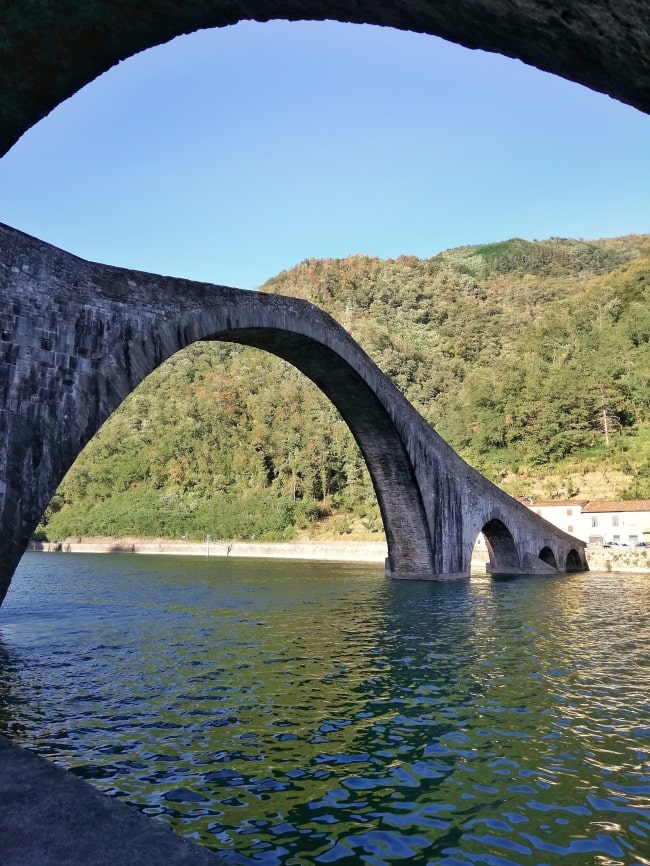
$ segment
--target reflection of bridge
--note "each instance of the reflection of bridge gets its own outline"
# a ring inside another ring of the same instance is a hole
[[[0,248],[3,252],[0,381],[2,400],[0,415],[0,587],[3,596],[15,567],[55,489],[82,448],[127,395],[164,360],[196,340],[225,340],[260,347],[290,362],[313,380],[339,410],[359,445],[369,469],[378,498],[388,542],[387,574],[397,577],[427,578],[468,576],[473,545],[482,530],[487,539],[492,571],[508,573],[585,569],[584,544],[563,533],[499,490],[461,460],[422,418],[337,322],[309,303],[294,299],[190,282],[88,263],[7,227],[0,227]]]

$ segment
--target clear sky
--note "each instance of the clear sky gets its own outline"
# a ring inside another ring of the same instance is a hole
[[[502,57],[468,50],[429,36],[336,23],[246,23],[182,37],[123,62],[67,101],[26,134],[0,162],[0,220],[91,260],[251,289],[308,257],[343,257],[357,252],[388,258],[408,253],[426,258],[450,247],[521,237],[534,240],[554,236],[593,238],[650,232],[650,117],[605,96]]]

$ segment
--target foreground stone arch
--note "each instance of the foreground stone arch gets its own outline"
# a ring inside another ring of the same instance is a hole
[[[583,84],[650,112],[650,6],[641,0],[564,0],[558,3],[543,0],[410,0],[398,3],[387,0],[358,0],[353,4],[335,0],[235,0],[226,4],[209,0],[97,0],[91,3],[57,4],[47,0],[32,0],[28,3],[0,0],[2,35],[0,42],[0,155],[6,152],[22,133],[63,101],[107,69],[133,54],[195,30],[233,24],[241,20],[330,20],[382,25],[436,35],[468,47],[498,52]]]
[[[484,530],[497,555],[497,570],[537,572],[538,557],[533,553],[548,545],[556,551],[556,561],[566,562],[569,549],[581,550],[579,542],[547,523],[474,471],[443,441],[353,340],[332,318],[306,301],[142,273],[87,262],[0,224],[0,289],[5,305],[0,310],[0,601],[34,529],[62,477],[107,417],[149,373],[180,349],[200,340],[229,340],[262,348],[287,360],[315,382],[338,409],[352,431],[368,465],[382,513],[388,544],[387,573],[398,578],[466,577],[470,572],[471,552],[479,531]],[[587,561],[577,553],[582,568]]]

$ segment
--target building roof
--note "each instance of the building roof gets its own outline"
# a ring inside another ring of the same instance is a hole
[[[650,512],[650,500],[633,500],[625,501],[621,500],[597,501],[591,501],[586,499],[550,500],[537,500],[531,501],[531,497],[521,497],[519,501],[531,508],[566,507],[580,507],[583,513],[596,513]]]
[[[565,507],[580,506],[584,508],[590,501],[586,499],[577,500],[573,498],[568,500],[535,500],[531,503],[525,499],[525,504],[529,504],[529,507],[533,508],[540,507]]]
[[[630,500],[628,501],[590,501],[583,508],[583,513],[623,512],[639,512],[646,511],[650,512],[650,500]]]

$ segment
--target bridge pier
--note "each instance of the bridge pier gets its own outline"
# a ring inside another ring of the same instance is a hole
[[[387,578],[398,580],[416,580],[447,581],[464,580],[468,579],[470,575],[469,571],[465,572],[437,574],[430,571],[419,573],[412,572],[406,573],[398,569],[393,568],[387,557],[384,571]]]
[[[571,568],[586,568],[584,544],[553,527],[471,469],[425,421],[347,333],[333,319],[309,303],[290,298],[174,279],[87,262],[0,224],[0,286],[5,305],[0,312],[0,602],[6,593],[12,574],[57,486],[84,446],[129,393],[160,364],[179,350],[199,340],[223,340],[254,346],[286,359],[312,380],[334,404],[349,427],[368,466],[381,511],[388,547],[387,573],[396,578],[451,579],[469,575],[472,550],[479,532],[484,531],[494,568],[525,572],[528,556],[535,563],[542,551],[563,572],[571,556]]]

